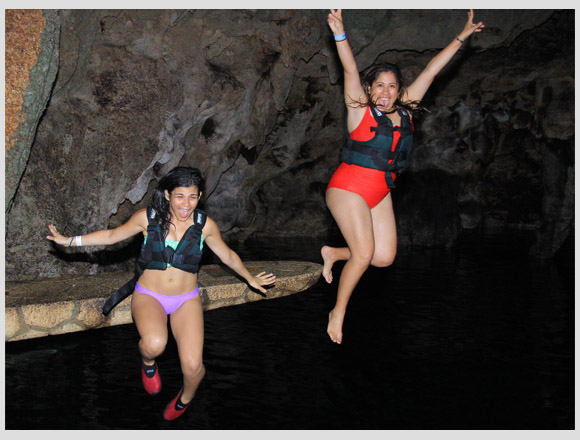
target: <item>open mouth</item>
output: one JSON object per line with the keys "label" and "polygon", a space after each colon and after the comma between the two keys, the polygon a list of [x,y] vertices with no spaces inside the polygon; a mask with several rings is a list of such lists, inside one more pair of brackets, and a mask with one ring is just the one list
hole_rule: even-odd
{"label": "open mouth", "polygon": [[386,98],[379,98],[377,101],[377,105],[380,106],[385,107],[383,108],[388,108],[390,103],[390,99]]}
{"label": "open mouth", "polygon": [[184,218],[184,219],[188,217],[190,213],[190,210],[178,209],[178,214],[180,218]]}

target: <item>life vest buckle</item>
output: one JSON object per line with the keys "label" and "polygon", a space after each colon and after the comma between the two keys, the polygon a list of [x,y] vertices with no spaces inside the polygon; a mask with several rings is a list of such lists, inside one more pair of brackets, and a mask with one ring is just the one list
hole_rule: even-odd
{"label": "life vest buckle", "polygon": [[174,249],[169,246],[167,246],[163,249],[162,253],[163,259],[164,262],[170,265],[173,265],[173,261],[174,259],[175,253]]}

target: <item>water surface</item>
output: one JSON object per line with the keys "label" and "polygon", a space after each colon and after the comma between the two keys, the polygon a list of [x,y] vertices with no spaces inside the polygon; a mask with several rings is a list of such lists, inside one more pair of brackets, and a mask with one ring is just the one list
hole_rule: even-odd
{"label": "water surface", "polygon": [[[331,286],[322,281],[304,292],[283,298],[209,311],[205,315],[206,339],[204,353],[207,373],[193,404],[181,418],[171,423],[162,420],[162,411],[182,385],[174,341],[159,360],[164,389],[157,397],[148,396],[141,387],[135,326],[130,325],[6,344],[6,429],[458,429],[574,429],[574,263],[573,240],[552,260],[541,262],[527,258],[530,237],[523,232],[482,237],[466,236],[454,250],[401,250],[393,267],[367,271],[349,303],[342,346],[331,343],[326,333],[327,316],[334,302],[341,265],[335,267],[335,281]],[[249,246],[236,248],[245,260],[299,259],[319,262],[320,243],[278,240],[263,242],[253,240]]]}

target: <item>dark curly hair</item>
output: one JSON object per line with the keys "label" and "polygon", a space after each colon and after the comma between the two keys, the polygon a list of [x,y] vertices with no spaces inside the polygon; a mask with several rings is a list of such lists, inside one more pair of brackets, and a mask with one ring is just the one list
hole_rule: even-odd
{"label": "dark curly hair", "polygon": [[165,197],[166,189],[170,194],[175,188],[182,187],[189,187],[194,186],[198,188],[199,193],[203,192],[205,182],[199,169],[190,167],[176,167],[171,170],[160,180],[156,189],[152,197],[152,205],[156,212],[156,216],[155,220],[160,223],[164,238],[167,236],[171,222],[171,217],[169,207],[169,202]]}

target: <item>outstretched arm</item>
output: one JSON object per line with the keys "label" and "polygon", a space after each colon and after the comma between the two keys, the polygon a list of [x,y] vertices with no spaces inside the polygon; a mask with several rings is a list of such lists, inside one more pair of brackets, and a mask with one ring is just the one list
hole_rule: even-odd
{"label": "outstretched arm", "polygon": [[366,109],[357,105],[353,105],[353,101],[366,102],[366,95],[362,87],[356,62],[347,38],[341,38],[345,33],[344,24],[342,18],[342,9],[337,10],[331,9],[331,13],[328,14],[327,22],[335,37],[337,50],[344,72],[344,94],[348,112],[348,121],[349,131],[355,128],[360,122]]}
{"label": "outstretched arm", "polygon": [[[146,231],[147,225],[146,210],[143,209],[138,211],[124,224],[116,228],[97,231],[85,235],[74,237],[66,237],[59,233],[54,225],[49,225],[49,229],[52,235],[49,235],[45,238],[63,246],[76,246],[80,245],[85,246],[110,245],[119,242],[135,235],[140,232]],[[80,237],[80,243],[77,242],[77,237]]]}
{"label": "outstretched arm", "polygon": [[422,72],[416,79],[407,89],[406,96],[403,96],[403,101],[419,101],[423,98],[436,76],[447,64],[459,49],[465,40],[475,32],[480,32],[485,25],[481,22],[473,24],[474,13],[472,8],[468,13],[468,19],[466,24],[463,29],[453,41],[433,58]]}
{"label": "outstretched arm", "polygon": [[250,286],[266,294],[266,290],[263,286],[274,284],[276,279],[275,275],[262,272],[254,276],[251,275],[236,252],[229,248],[222,238],[218,227],[214,220],[208,217],[205,225],[203,229],[204,241],[220,260],[229,267],[246,280]]}

